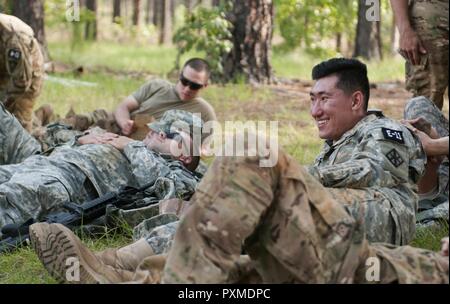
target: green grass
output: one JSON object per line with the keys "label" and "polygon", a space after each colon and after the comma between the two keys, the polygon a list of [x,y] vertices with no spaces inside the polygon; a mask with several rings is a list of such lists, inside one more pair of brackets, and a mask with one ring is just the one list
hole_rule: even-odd
{"label": "green grass", "polygon": [[[73,52],[68,45],[59,43],[50,43],[50,52],[54,59],[75,67],[82,64],[88,71],[78,76],[68,72],[51,76],[94,83],[93,87],[84,86],[70,87],[51,81],[46,81],[43,92],[38,101],[38,105],[51,104],[59,115],[64,115],[72,105],[76,112],[86,112],[98,108],[113,109],[121,100],[139,87],[149,75],[166,76],[172,68],[176,52],[173,48],[143,47],[124,45],[115,45],[108,43],[88,44]],[[302,164],[310,164],[321,149],[322,141],[318,138],[316,127],[309,114],[309,99],[293,95],[281,96],[274,91],[274,87],[266,86],[255,88],[242,84],[221,86],[212,84],[202,95],[215,107],[219,121],[234,120],[262,120],[279,122],[279,143],[285,150]],[[54,283],[40,263],[30,248],[20,250],[12,254],[0,256],[0,283]],[[309,79],[312,66],[322,60],[305,55],[301,52],[295,52],[285,55],[275,54],[272,61],[277,76],[293,78]],[[369,63],[370,78],[374,81],[390,81],[403,79],[403,61],[396,59],[388,59],[379,63]],[[439,250],[441,237],[448,235],[448,226],[440,229],[429,229],[418,231],[417,236],[412,245],[435,250]],[[130,241],[130,236],[110,232],[97,239],[83,238],[88,246],[94,250],[125,245]],[[136,71],[145,73],[132,73]]]}

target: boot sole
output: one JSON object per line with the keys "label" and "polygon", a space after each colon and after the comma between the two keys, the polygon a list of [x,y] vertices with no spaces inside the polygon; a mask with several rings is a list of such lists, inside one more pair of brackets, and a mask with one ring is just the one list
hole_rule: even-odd
{"label": "boot sole", "polygon": [[[33,248],[49,274],[59,282],[76,283],[99,283],[100,280],[91,275],[91,269],[84,260],[78,244],[79,239],[73,235],[72,231],[66,227],[60,224],[37,223],[30,227],[30,241]],[[77,261],[79,265],[79,279],[74,277],[74,280],[69,279],[69,268],[73,266],[73,261]],[[69,262],[68,258],[72,258]]]}

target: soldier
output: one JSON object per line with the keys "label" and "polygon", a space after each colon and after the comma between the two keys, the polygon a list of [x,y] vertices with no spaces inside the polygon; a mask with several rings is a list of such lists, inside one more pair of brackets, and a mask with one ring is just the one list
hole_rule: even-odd
{"label": "soldier", "polygon": [[40,94],[44,75],[44,61],[39,44],[34,37],[33,30],[26,24],[16,17],[0,13],[0,102],[3,102],[9,112],[15,115],[25,129],[31,133],[32,124],[33,107],[37,98]]}
{"label": "soldier", "polygon": [[[181,72],[178,82],[174,85],[165,80],[159,79],[152,80],[146,83],[135,92],[119,104],[114,113],[110,113],[104,110],[97,110],[92,113],[86,114],[76,115],[69,119],[76,129],[80,130],[84,130],[93,125],[113,120],[115,122],[111,128],[111,131],[120,133],[126,136],[130,136],[134,131],[136,126],[135,119],[140,115],[151,116],[157,120],[161,118],[165,111],[172,109],[184,110],[193,113],[201,113],[201,118],[204,122],[217,120],[215,112],[211,105],[203,99],[198,96],[202,89],[207,88],[210,71],[208,63],[205,60],[197,58],[192,58],[186,62]],[[203,139],[211,134],[206,133],[202,135]]]}
{"label": "soldier", "polygon": [[[25,158],[20,164],[0,166],[0,226],[12,223],[20,223],[32,218],[39,220],[49,212],[57,209],[64,203],[69,201],[80,203],[117,190],[122,186],[142,186],[149,183],[154,183],[156,196],[160,199],[181,198],[185,199],[191,196],[199,179],[193,173],[200,159],[194,153],[194,143],[186,132],[170,130],[166,127],[180,121],[189,125],[193,129],[201,127],[202,121],[197,117],[184,111],[172,110],[166,112],[160,122],[153,122],[148,126],[151,130],[142,142],[110,133],[91,132],[87,135],[81,134],[72,138],[69,143],[54,148],[49,156],[37,154]],[[8,130],[14,134],[16,128],[18,134],[28,135],[13,116],[5,111],[2,105],[0,111],[3,125],[13,128]],[[26,140],[20,141],[24,145],[16,147],[19,155],[22,150],[28,149],[28,143],[34,143],[29,136]],[[13,151],[7,147],[6,152]],[[12,142],[6,141],[4,145]]]}
{"label": "soldier", "polygon": [[449,171],[448,148],[449,124],[448,120],[439,109],[438,107],[425,97],[421,96],[412,99],[407,103],[404,113],[404,117],[407,121],[416,125],[420,129],[420,121],[430,124],[432,128],[428,127],[425,130],[437,144],[447,148],[447,151],[441,149],[436,152],[432,143],[429,136],[415,129],[424,144],[424,148],[427,153],[428,159],[425,174],[418,184],[419,188],[419,212],[417,216],[417,220],[420,226],[424,225],[428,226],[436,224],[438,220],[444,220],[448,221],[449,215],[449,203],[448,199],[449,191]]}
{"label": "soldier", "polygon": [[406,88],[413,93],[413,96],[424,96],[433,101],[440,110],[442,110],[445,90],[448,86],[449,52],[449,2],[446,0],[429,0],[425,1],[411,0],[391,0],[391,5],[395,16],[396,24],[400,34],[400,53],[406,60]]}
{"label": "soldier", "polygon": [[[347,59],[332,59],[316,66],[313,70],[313,78],[316,82],[311,92],[311,113],[317,124],[320,137],[328,141],[314,164],[307,171],[282,151],[270,151],[279,157],[275,168],[259,168],[260,157],[218,157],[199,185],[191,201],[191,205],[179,224],[165,271],[166,281],[192,281],[199,282],[230,281],[247,268],[249,260],[239,258],[243,242],[250,257],[257,253],[259,266],[255,266],[264,281],[275,282],[300,281],[307,278],[288,276],[290,272],[312,276],[311,281],[351,281],[361,253],[366,256],[364,235],[365,227],[368,240],[404,244],[410,241],[414,233],[415,211],[417,207],[417,182],[424,170],[425,157],[419,140],[405,127],[376,113],[367,112],[369,89],[366,66],[357,60]],[[115,282],[122,280],[157,281],[161,256],[151,256],[138,263],[127,247],[109,252],[109,258],[89,251],[72,233],[57,225],[36,225],[31,229],[36,250],[43,263],[52,275],[64,281],[64,257],[77,256],[84,270],[81,282]],[[46,239],[62,231],[60,241],[46,246]],[[130,260],[135,261],[133,269],[124,269],[119,266]],[[339,278],[335,276],[344,262],[348,269]],[[198,268],[190,280],[190,266]],[[355,218],[362,222],[366,219],[364,224],[355,225]],[[56,259],[53,252],[63,253]],[[265,277],[264,272],[271,272],[270,276]],[[60,246],[71,243],[65,249]]]}

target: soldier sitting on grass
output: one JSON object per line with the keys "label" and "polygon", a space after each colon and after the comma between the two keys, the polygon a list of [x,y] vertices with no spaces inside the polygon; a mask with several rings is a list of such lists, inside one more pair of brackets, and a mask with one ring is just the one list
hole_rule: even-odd
{"label": "soldier sitting on grass", "polygon": [[[260,157],[217,157],[198,187],[187,212],[181,219],[172,245],[168,244],[163,253],[170,253],[164,273],[165,282],[235,282],[240,273],[252,268],[264,282],[352,282],[362,279],[364,259],[375,255],[383,260],[384,282],[403,280],[393,268],[413,274],[411,266],[396,257],[411,247],[391,250],[385,246],[368,248],[367,241],[406,244],[412,239],[415,229],[415,212],[418,200],[416,184],[424,172],[425,155],[419,140],[409,129],[377,112],[368,111],[369,89],[366,66],[357,60],[339,58],[322,62],[313,69],[314,86],[311,91],[311,115],[316,121],[320,137],[327,141],[313,165],[305,169],[281,150],[270,151],[278,156],[278,163],[272,168],[260,168]],[[135,250],[135,244],[99,253],[90,252],[71,232],[59,225],[37,224],[30,228],[33,243],[43,264],[54,277],[64,281],[65,257],[77,257],[82,268],[81,282],[121,282],[125,281],[160,282],[166,257],[152,250],[151,244],[146,244],[146,249]],[[423,261],[424,270],[430,265],[437,267],[436,281],[449,281],[443,272],[440,258]],[[416,253],[412,248],[411,257],[421,259],[428,251]],[[253,262],[240,256],[243,245]],[[57,241],[49,245],[46,239],[61,235]],[[382,258],[385,253],[393,258]]]}

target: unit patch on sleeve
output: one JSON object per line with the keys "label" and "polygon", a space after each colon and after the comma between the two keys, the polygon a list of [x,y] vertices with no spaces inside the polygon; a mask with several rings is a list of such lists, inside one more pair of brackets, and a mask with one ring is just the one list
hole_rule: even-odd
{"label": "unit patch on sleeve", "polygon": [[382,130],[383,134],[385,139],[390,140],[403,144],[405,143],[404,140],[402,131],[399,131],[383,127]]}
{"label": "unit patch on sleeve", "polygon": [[398,153],[396,149],[391,149],[386,155],[386,156],[391,163],[396,167],[399,167],[402,163],[403,165],[404,161],[399,153]]}
{"label": "unit patch on sleeve", "polygon": [[19,61],[21,57],[21,51],[17,49],[9,49],[8,52],[8,56],[9,60],[15,61]]}

